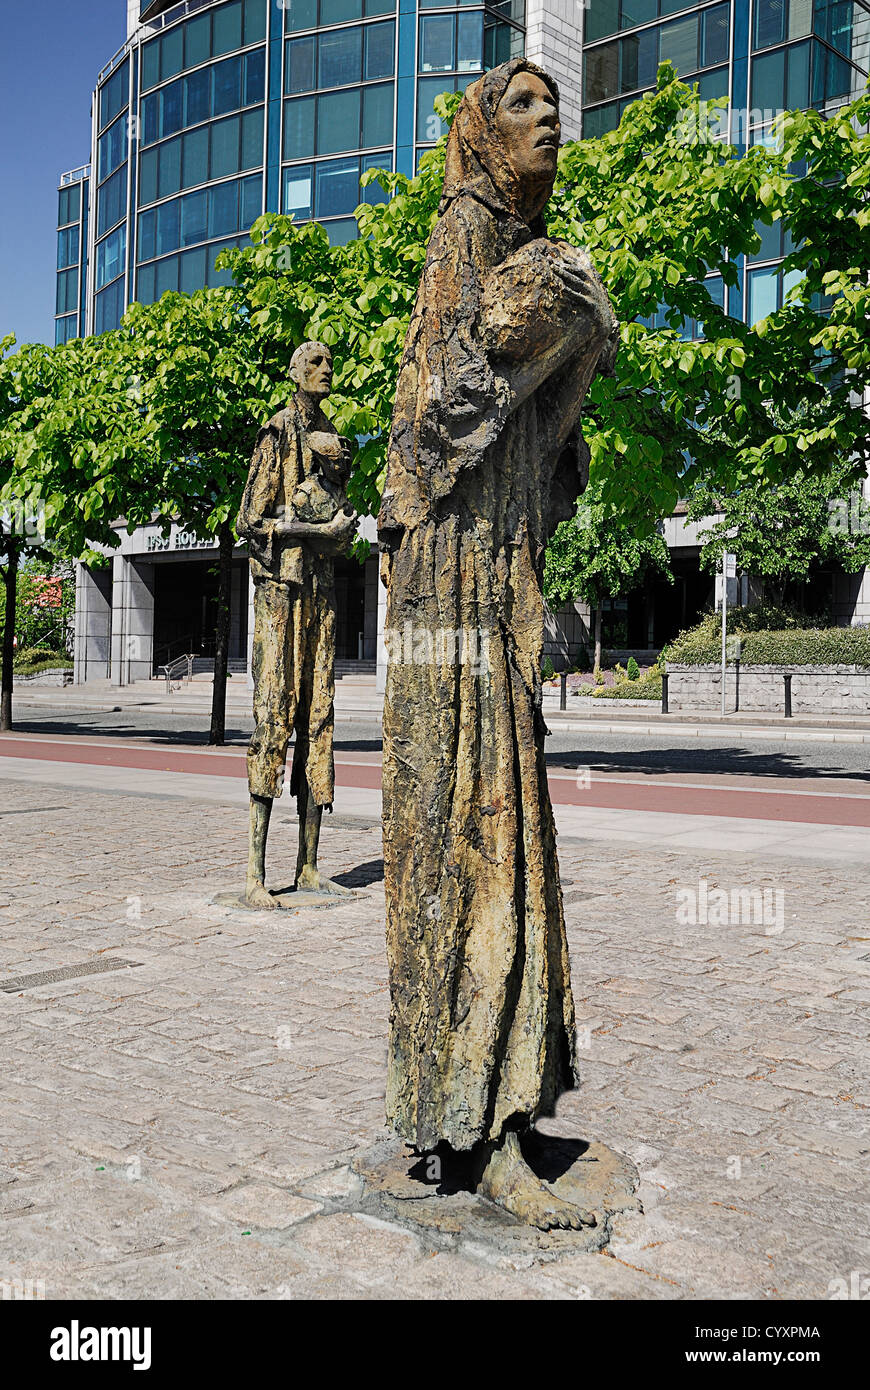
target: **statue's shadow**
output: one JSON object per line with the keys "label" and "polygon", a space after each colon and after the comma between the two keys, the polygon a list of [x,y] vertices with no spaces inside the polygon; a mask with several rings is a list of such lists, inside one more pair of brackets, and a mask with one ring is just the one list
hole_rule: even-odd
{"label": "statue's shadow", "polygon": [[[454,1151],[447,1143],[441,1143],[435,1150],[422,1154],[410,1162],[407,1172],[408,1179],[421,1184],[421,1197],[433,1192],[440,1196],[454,1196],[460,1193],[475,1193],[477,1180],[474,1161],[470,1153]],[[521,1138],[523,1156],[536,1177],[547,1183],[554,1183],[564,1176],[588,1153],[590,1146],[586,1140],[552,1136],[532,1131]]]}

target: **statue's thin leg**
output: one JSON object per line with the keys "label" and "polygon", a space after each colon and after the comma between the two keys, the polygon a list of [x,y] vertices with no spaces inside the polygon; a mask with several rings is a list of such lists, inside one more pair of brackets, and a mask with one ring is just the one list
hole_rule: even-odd
{"label": "statue's thin leg", "polygon": [[500,1206],[521,1220],[542,1229],[561,1228],[579,1229],[583,1225],[596,1225],[596,1219],[593,1214],[556,1195],[530,1168],[522,1154],[519,1132],[508,1129],[499,1141],[478,1145],[476,1156],[477,1192]]}
{"label": "statue's thin leg", "polygon": [[278,905],[265,888],[265,861],[268,832],[273,802],[271,798],[252,794],[250,798],[250,826],[249,853],[245,899],[248,904],[255,907],[273,909]]}
{"label": "statue's thin leg", "polygon": [[352,890],[322,875],[317,866],[317,860],[323,808],[315,803],[303,773],[300,777],[299,815],[299,849],[297,863],[296,888],[300,891],[307,891],[333,895],[352,895]]}

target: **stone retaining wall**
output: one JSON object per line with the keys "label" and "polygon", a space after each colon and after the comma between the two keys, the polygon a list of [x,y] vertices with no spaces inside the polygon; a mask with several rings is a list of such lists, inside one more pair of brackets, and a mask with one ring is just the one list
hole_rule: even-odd
{"label": "stone retaining wall", "polygon": [[[784,712],[784,674],[791,673],[792,714],[870,714],[870,669],[851,665],[805,666],[749,665],[737,664],[728,665],[726,672],[726,711]],[[682,665],[668,662],[668,701],[670,712],[721,709],[721,666],[712,664]]]}
{"label": "stone retaining wall", "polygon": [[14,673],[14,686],[19,687],[27,685],[63,686],[67,684],[72,684],[73,670],[70,666],[69,668],[50,668],[31,674]]}

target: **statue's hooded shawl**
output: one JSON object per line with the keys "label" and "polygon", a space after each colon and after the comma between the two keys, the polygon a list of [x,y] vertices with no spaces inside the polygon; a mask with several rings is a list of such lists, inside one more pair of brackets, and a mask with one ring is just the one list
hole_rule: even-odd
{"label": "statue's hooded shawl", "polygon": [[[555,83],[532,64],[518,59],[493,70],[467,89],[448,138],[444,191],[401,361],[379,528],[389,589],[387,635],[389,662],[384,718],[384,826],[387,939],[392,1004],[387,1117],[398,1133],[424,1149],[444,1139],[461,1150],[550,1111],[559,1093],[573,1085],[574,1014],[552,817],[543,754],[540,671],[544,616],[541,577],[544,545],[558,520],[571,513],[583,485],[584,448],[577,426],[583,397],[616,328],[605,291],[585,253],[548,242],[542,220],[524,221],[520,184],[495,131],[495,112],[516,72],[541,76],[557,98]],[[573,291],[558,272],[560,256],[572,262]]]}

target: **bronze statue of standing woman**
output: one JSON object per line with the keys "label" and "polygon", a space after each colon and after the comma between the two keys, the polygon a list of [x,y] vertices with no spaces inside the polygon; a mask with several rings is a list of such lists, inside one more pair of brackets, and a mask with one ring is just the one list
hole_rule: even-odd
{"label": "bronze statue of standing woman", "polygon": [[[542,569],[545,545],[559,521],[570,516],[586,481],[587,453],[578,427],[583,401],[594,374],[612,367],[617,327],[605,290],[585,251],[548,239],[542,214],[553,187],[560,134],[557,85],[535,65],[518,59],[494,69],[467,89],[449,136],[444,189],[400,368],[379,531],[388,590],[388,629],[436,636],[408,649],[434,653],[430,660],[394,660],[388,668],[384,721],[384,829],[387,937],[392,1005],[387,1096],[388,1121],[399,1135],[424,1152],[443,1144],[475,1154],[479,1192],[538,1227],[577,1226],[588,1217],[536,1177],[522,1156],[521,1137],[574,1083],[574,1012],[552,813],[545,769],[540,667],[543,637]],[[486,663],[463,661],[463,643],[438,642],[436,635],[472,630],[485,634]]]}

